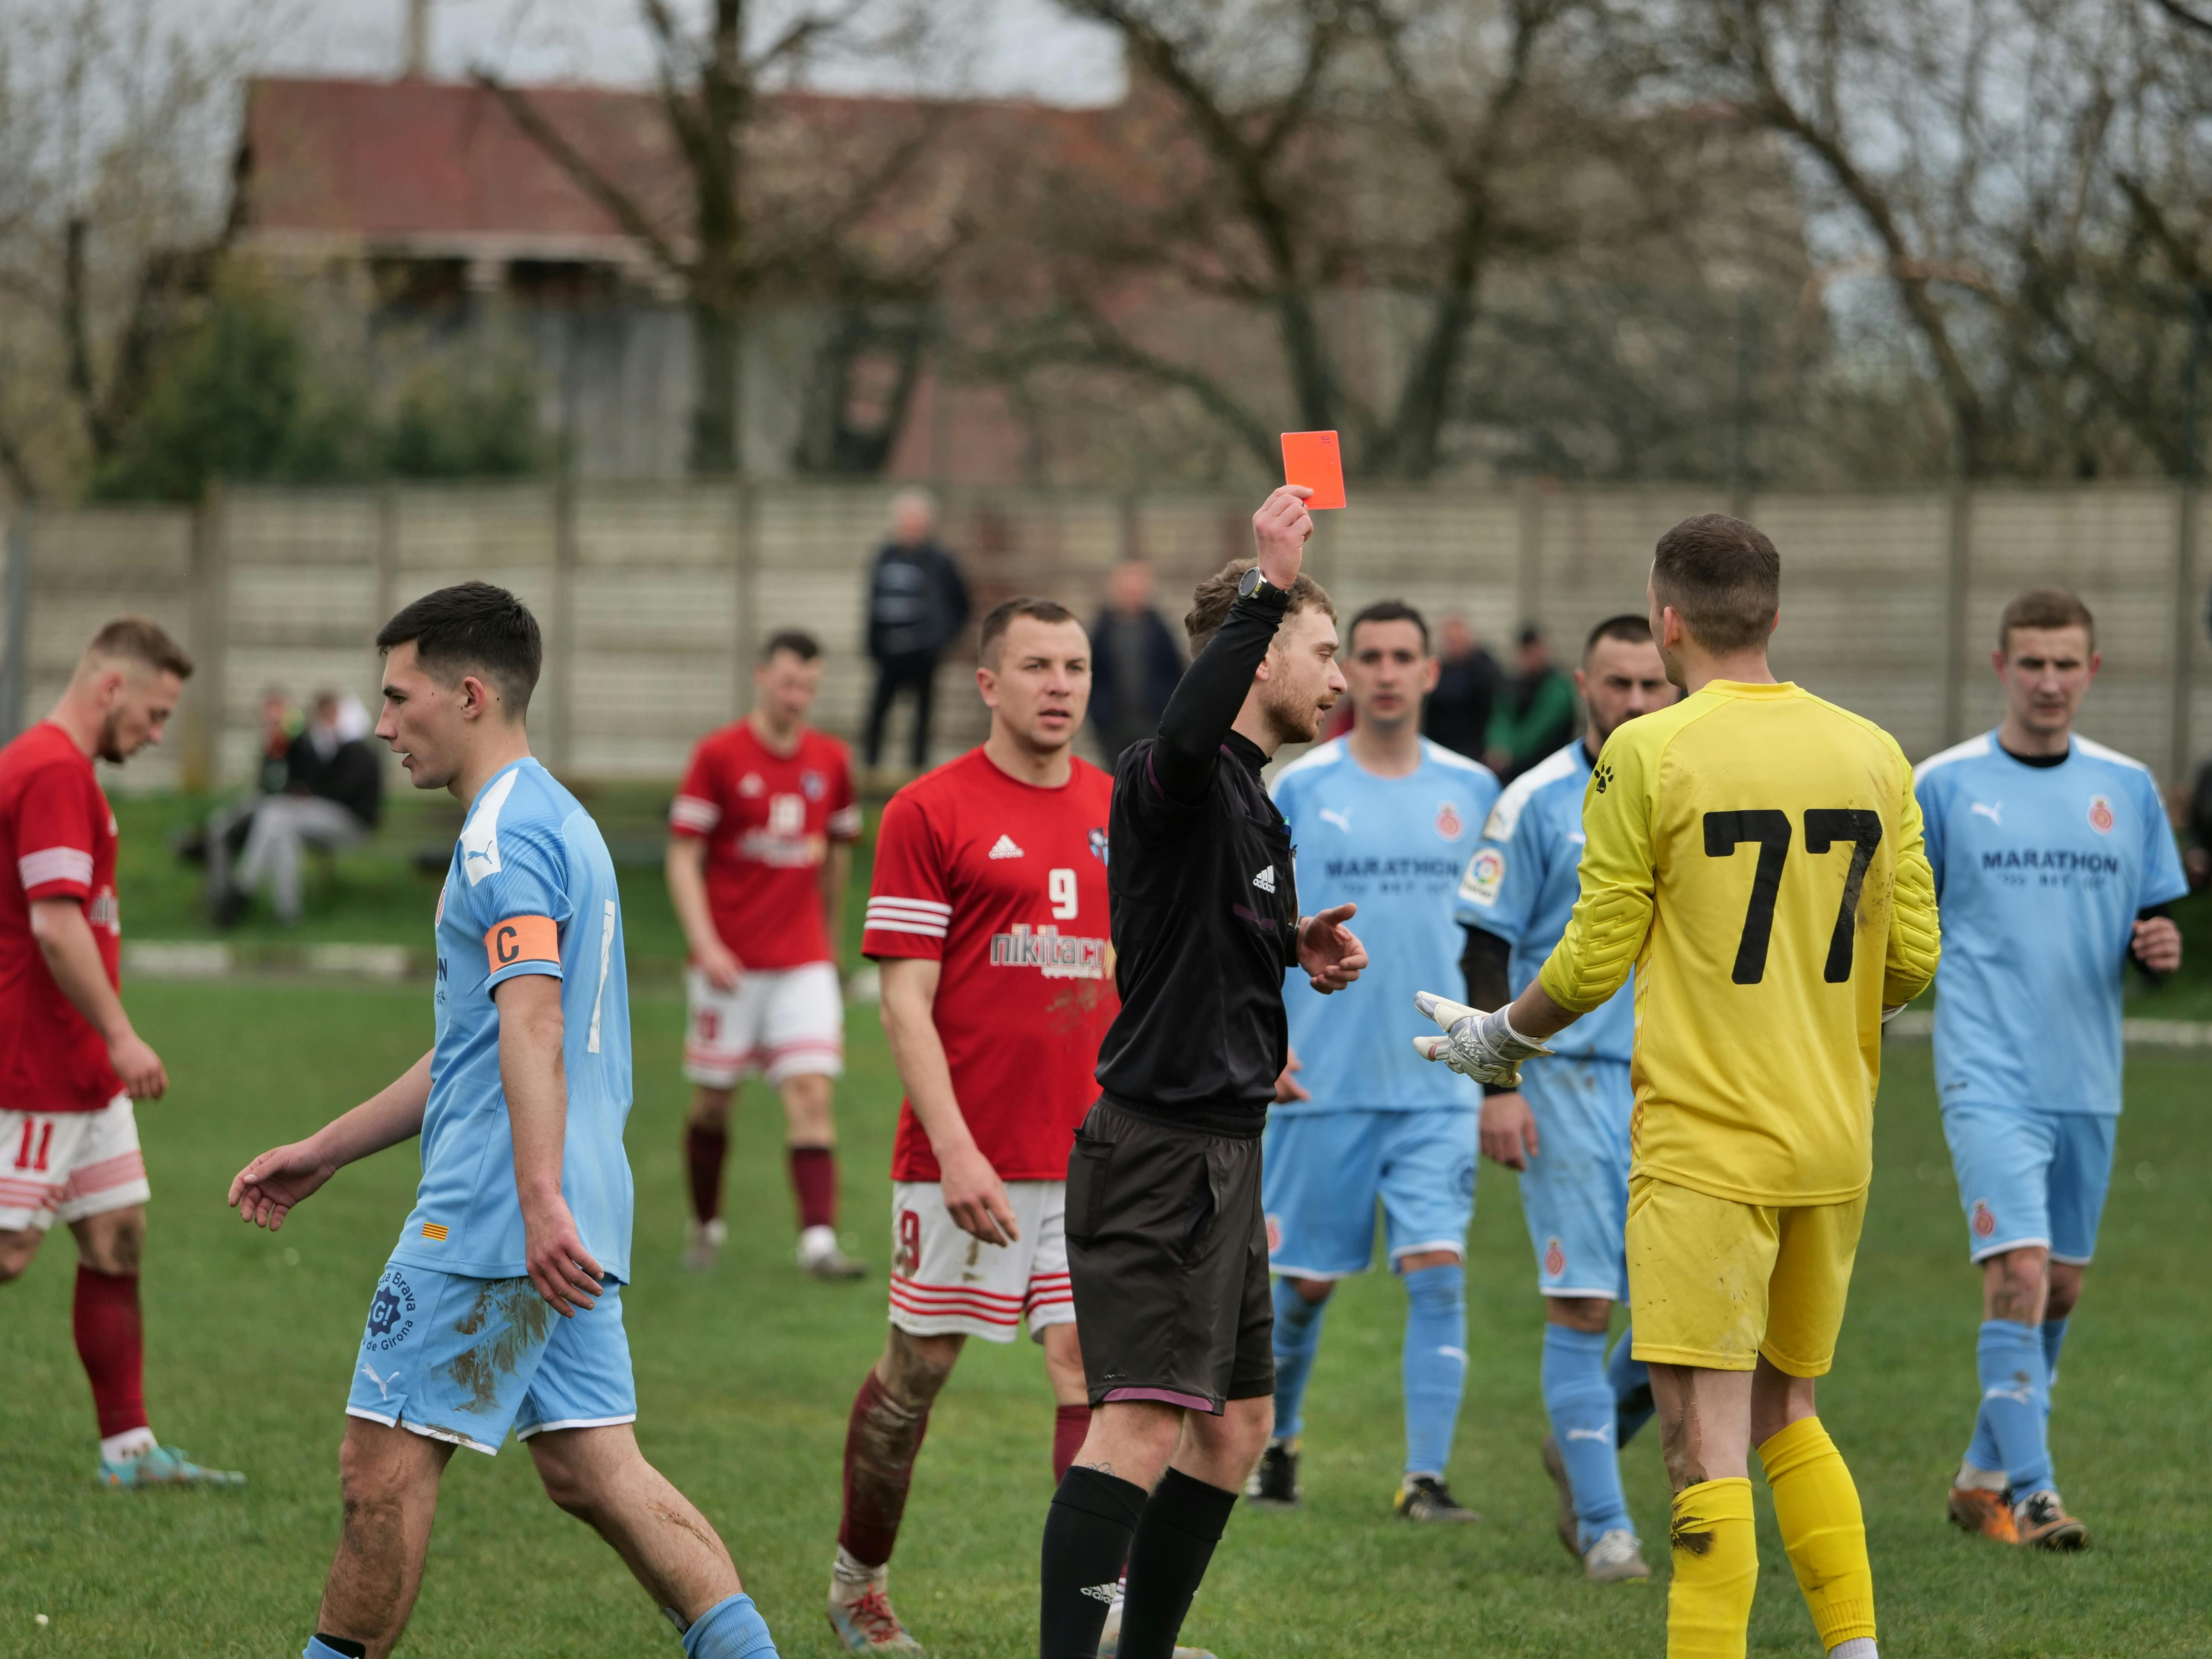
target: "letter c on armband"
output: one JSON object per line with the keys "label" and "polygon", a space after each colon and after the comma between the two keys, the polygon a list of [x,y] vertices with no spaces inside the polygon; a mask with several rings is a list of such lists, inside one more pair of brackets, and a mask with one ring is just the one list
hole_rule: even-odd
{"label": "letter c on armband", "polygon": [[525,961],[560,962],[559,937],[556,922],[545,916],[519,916],[495,924],[484,933],[488,973],[495,974]]}

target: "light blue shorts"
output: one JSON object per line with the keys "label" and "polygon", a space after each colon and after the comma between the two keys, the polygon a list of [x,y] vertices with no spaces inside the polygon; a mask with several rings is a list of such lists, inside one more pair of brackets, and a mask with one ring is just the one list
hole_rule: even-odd
{"label": "light blue shorts", "polygon": [[1964,1101],[1945,1105],[1942,1114],[1967,1226],[1970,1257],[1974,1262],[2008,1249],[2029,1246],[2045,1246],[2055,1261],[2080,1266],[2091,1259],[2111,1177],[2117,1130],[2116,1116],[2082,1113],[2049,1113]]}
{"label": "light blue shorts", "polygon": [[1633,1097],[1628,1063],[1604,1059],[1556,1057],[1529,1060],[1522,1066],[1522,1091],[1535,1119],[1540,1150],[1519,1179],[1522,1205],[1539,1267],[1538,1289],[1546,1297],[1626,1299],[1625,1235]]}
{"label": "light blue shorts", "polygon": [[527,1278],[479,1279],[392,1261],[380,1279],[358,1353],[346,1413],[494,1455],[511,1426],[520,1439],[545,1430],[606,1426],[635,1420],[635,1392],[617,1282],[608,1282],[593,1308],[565,1319],[539,1296]]}
{"label": "light blue shorts", "polygon": [[1376,1202],[1382,1206],[1389,1261],[1431,1249],[1463,1253],[1474,1212],[1478,1120],[1473,1109],[1452,1107],[1410,1111],[1363,1109],[1304,1111],[1273,1119],[1267,1130],[1261,1188],[1273,1271],[1301,1278],[1331,1280],[1365,1271],[1372,1261]]}

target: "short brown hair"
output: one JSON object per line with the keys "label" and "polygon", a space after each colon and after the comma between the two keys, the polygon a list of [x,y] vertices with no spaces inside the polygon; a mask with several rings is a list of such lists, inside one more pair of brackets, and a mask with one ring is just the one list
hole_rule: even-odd
{"label": "short brown hair", "polygon": [[471,672],[490,682],[517,720],[523,720],[542,668],[543,647],[539,626],[526,605],[511,592],[479,580],[470,580],[426,593],[397,612],[375,637],[376,647],[386,654],[405,642],[415,644],[417,662],[428,672],[453,685]]}
{"label": "short brown hair", "polygon": [[1606,618],[1594,626],[1587,637],[1583,654],[1585,664],[1596,644],[1602,640],[1609,639],[1632,644],[1652,642],[1652,636],[1648,617],[1624,613]]}
{"label": "short brown hair", "polygon": [[[1192,607],[1183,620],[1194,655],[1202,649],[1225,621],[1244,574],[1256,564],[1256,559],[1249,557],[1233,560],[1197,586],[1194,592]],[[1304,609],[1318,610],[1334,620],[1337,615],[1328,592],[1308,574],[1301,573],[1291,586],[1284,619]]]}
{"label": "short brown hair", "polygon": [[2051,586],[2028,590],[2011,600],[2001,615],[1998,650],[2009,653],[2009,635],[2014,629],[2052,629],[2079,626],[2086,631],[2091,653],[2095,651],[2096,635],[2094,617],[2084,603],[2073,592]]}
{"label": "short brown hair", "polygon": [[1018,616],[1051,624],[1079,621],[1068,608],[1050,599],[1034,596],[1018,596],[1000,603],[984,617],[979,634],[979,663],[995,670],[1012,623]]}
{"label": "short brown hair", "polygon": [[138,615],[112,619],[99,630],[86,650],[86,659],[127,659],[158,672],[171,673],[184,680],[194,673],[194,661],[168,633],[150,619]]}
{"label": "short brown hair", "polygon": [[1779,604],[1780,556],[1767,537],[1750,524],[1727,515],[1710,513],[1683,520],[1658,539],[1651,579],[1657,599],[1677,611],[1698,644],[1715,654],[1739,652],[1760,645],[1770,634]]}

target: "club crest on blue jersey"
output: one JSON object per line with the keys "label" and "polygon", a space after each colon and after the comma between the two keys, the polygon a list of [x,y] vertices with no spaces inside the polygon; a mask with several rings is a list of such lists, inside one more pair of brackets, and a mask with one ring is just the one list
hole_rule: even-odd
{"label": "club crest on blue jersey", "polygon": [[2113,829],[2117,819],[2108,798],[2100,793],[2092,797],[2088,807],[2087,820],[2091,827],[2100,835],[2110,835]]}
{"label": "club crest on blue jersey", "polygon": [[1454,802],[1448,800],[1439,803],[1435,821],[1436,828],[1439,836],[1448,842],[1456,842],[1463,836],[1466,827],[1464,820]]}

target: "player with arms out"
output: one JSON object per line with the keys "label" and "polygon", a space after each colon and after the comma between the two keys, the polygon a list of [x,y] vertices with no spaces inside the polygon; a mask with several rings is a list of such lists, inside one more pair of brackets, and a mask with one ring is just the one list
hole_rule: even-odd
{"label": "player with arms out", "polygon": [[1922,763],[1917,787],[1948,939],[1936,985],[1936,1067],[1942,1114],[1966,1216],[1970,1259],[1983,1269],[1984,1315],[1976,1349],[1982,1397],[1972,1439],[1948,1502],[1950,1518],[1966,1531],[2049,1551],[2087,1548],[2089,1533],[2059,1499],[2046,1436],[2051,1391],[2069,1317],[2078,1302],[2109,1184],[2123,1091],[2122,979],[2130,957],[2155,975],[2179,967],[2183,940],[2167,908],[2188,887],[2154,778],[2143,765],[2072,732],[2100,664],[2092,614],[2073,593],[2045,588],[2021,594],[2004,610],[1993,663],[2006,695],[2002,725]]}
{"label": "player with arms out", "polygon": [[136,1033],[119,998],[120,918],[116,884],[117,825],[93,767],[96,758],[115,765],[161,738],[194,665],[180,647],[152,621],[129,617],[107,623],[93,639],[48,718],[0,749],[0,864],[12,878],[0,883],[0,1284],[26,1271],[57,1218],[68,1224],[78,1249],[72,1324],[76,1349],[91,1385],[100,1439],[99,1480],[110,1487],[242,1483],[241,1474],[203,1468],[155,1439],[145,1409],[139,1275],[149,1194],[131,1101],[161,1097],[168,1083],[161,1059]]}
{"label": "player with arms out", "polygon": [[1041,1560],[1041,1659],[1091,1659],[1125,1562],[1127,1598],[1117,1639],[1121,1659],[1170,1659],[1176,1634],[1273,1423],[1272,1304],[1261,1187],[1261,1134],[1287,1057],[1282,979],[1296,965],[1324,993],[1352,984],[1367,963],[1345,906],[1300,915],[1290,832],[1260,780],[1264,763],[1283,744],[1311,742],[1342,689],[1333,605],[1301,568],[1310,489],[1285,484],[1254,514],[1256,559],[1232,562],[1199,586],[1185,625],[1197,654],[1164,710],[1157,738],[1135,744],[1118,759],[1109,836],[1111,927],[1122,1005],[1100,1048],[1100,1097],[1078,1131],[1068,1167],[1066,1235],[1091,1419],[1082,1448],[1057,1489],[1046,1521]]}
{"label": "player with arms out", "polygon": [[1815,1414],[1814,1382],[1832,1364],[1871,1175],[1872,1122],[1884,1016],[1927,988],[1939,957],[1936,904],[1909,766],[1892,738],[1872,724],[1772,677],[1765,647],[1778,616],[1781,562],[1768,538],[1742,521],[1714,514],[1686,520],[1659,538],[1649,590],[1650,630],[1682,701],[1619,726],[1601,751],[1585,795],[1579,896],[1560,944],[1511,1006],[1485,1013],[1424,997],[1447,1035],[1416,1042],[1482,1081],[1509,1085],[1548,1040],[1635,980],[1634,1107],[1626,1242],[1635,1358],[1648,1363],[1673,1493],[1668,1651],[1671,1659],[1741,1659],[1758,1574],[1747,1455],[1756,1443],[1784,1540],[1828,1659],[1877,1659],[1873,1586],[1859,1499],[1847,1468]]}
{"label": "player with arms out", "polygon": [[637,1449],[635,1395],[620,1296],[629,1278],[633,1184],[621,1137],[632,1098],[626,971],[616,871],[597,825],[530,753],[524,716],[542,664],[538,624],[513,594],[478,581],[427,594],[399,611],[377,636],[385,656],[383,736],[419,789],[445,788],[468,808],[437,908],[434,1048],[391,1085],[302,1141],[264,1152],[234,1177],[228,1197],[243,1218],[274,1230],[343,1165],[421,1134],[422,1172],[416,1201],[378,1285],[355,1366],[340,1460],[344,1522],[306,1659],[384,1659],[400,1640],[419,1589],[443,1471],[456,1445],[495,1455],[511,1425],[528,1444],[549,1498],[605,1536],[681,1633],[687,1659],[769,1659],[774,1644],[714,1529]]}
{"label": "player with arms out", "polygon": [[842,992],[836,957],[852,847],[862,830],[845,745],[805,723],[823,670],[820,644],[803,631],[782,630],[769,635],[753,669],[754,708],[747,716],[701,740],[671,808],[665,880],[690,949],[685,1074],[696,1086],[684,1139],[693,1212],[686,1265],[708,1267],[726,1235],[720,1212],[729,1110],[739,1082],[756,1074],[781,1093],[790,1176],[799,1212],[798,1264],[818,1279],[856,1279],[865,1270],[838,1248],[832,1087],[843,1066]]}
{"label": "player with arms out", "polygon": [[1016,598],[996,607],[981,623],[977,684],[991,721],[983,745],[901,789],[886,806],[878,835],[862,948],[882,966],[881,1016],[904,1087],[892,1167],[893,1266],[887,1346],[854,1401],[844,1461],[843,1510],[829,1607],[830,1623],[855,1652],[919,1651],[888,1602],[886,1573],[929,1413],[969,1337],[1010,1343],[1024,1319],[1040,1346],[1057,1407],[1052,1455],[1056,1479],[1079,1443],[1089,1419],[1063,1228],[1066,1165],[1075,1127],[1094,1097],[1097,1049],[1116,1007],[1108,953],[1105,848],[1110,779],[1073,752],[1091,687],[1091,642],[1076,617],[1048,599]]}
{"label": "player with arms out", "polygon": [[1346,999],[1316,997],[1301,975],[1286,975],[1284,993],[1292,1064],[1279,1083],[1266,1139],[1262,1189],[1273,1272],[1275,1391],[1273,1435],[1246,1490],[1261,1505],[1295,1505],[1303,1398],[1332,1289],[1370,1264],[1377,1201],[1384,1212],[1389,1263],[1404,1284],[1408,1304],[1401,1366],[1407,1455],[1394,1511],[1410,1521],[1474,1522],[1444,1482],[1467,1370],[1464,1249],[1474,1201],[1476,1097],[1471,1083],[1409,1054],[1389,1019],[1374,1018],[1454,970],[1462,952],[1449,902],[1466,852],[1499,793],[1489,769],[1420,736],[1421,705],[1440,672],[1421,614],[1400,601],[1382,601],[1351,618],[1343,670],[1357,720],[1346,736],[1319,744],[1277,774],[1271,791],[1296,842],[1303,901],[1320,908],[1356,903],[1371,952],[1360,987]]}
{"label": "player with arms out", "polygon": [[[1550,1427],[1540,1451],[1559,1493],[1559,1537],[1595,1583],[1650,1577],[1621,1484],[1617,1450],[1650,1415],[1650,1382],[1625,1329],[1607,1362],[1606,1337],[1613,1304],[1627,1298],[1624,1232],[1629,1192],[1633,990],[1626,985],[1522,1066],[1519,1089],[1486,1083],[1480,1137],[1485,1155],[1520,1173],[1521,1196],[1547,1311],[1541,1382]],[[1474,1006],[1501,1008],[1533,981],[1563,934],[1578,894],[1583,801],[1600,752],[1620,726],[1675,701],[1646,617],[1624,615],[1601,621],[1590,631],[1575,682],[1588,714],[1586,733],[1516,777],[1492,810],[1458,893],[1457,919],[1468,928],[1464,976]]]}

